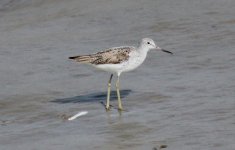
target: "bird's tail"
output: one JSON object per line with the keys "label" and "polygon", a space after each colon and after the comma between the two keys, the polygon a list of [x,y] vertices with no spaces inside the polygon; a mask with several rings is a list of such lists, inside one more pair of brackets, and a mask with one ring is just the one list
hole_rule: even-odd
{"label": "bird's tail", "polygon": [[94,58],[90,55],[82,55],[80,56],[73,56],[68,58],[71,59],[72,59],[78,62],[85,63],[91,63],[93,59]]}

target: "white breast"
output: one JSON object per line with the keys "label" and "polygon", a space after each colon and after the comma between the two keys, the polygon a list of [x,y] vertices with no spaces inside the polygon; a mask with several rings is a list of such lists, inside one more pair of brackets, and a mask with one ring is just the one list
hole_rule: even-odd
{"label": "white breast", "polygon": [[144,61],[147,55],[147,53],[145,54],[140,54],[140,53],[136,51],[132,51],[134,52],[130,53],[130,56],[128,61],[126,62],[125,62],[122,72],[126,72],[131,71],[135,69],[141,65]]}

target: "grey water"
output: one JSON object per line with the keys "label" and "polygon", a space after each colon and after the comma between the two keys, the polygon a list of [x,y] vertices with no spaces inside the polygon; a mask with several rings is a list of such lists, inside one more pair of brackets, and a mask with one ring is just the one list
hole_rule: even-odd
{"label": "grey water", "polygon": [[[1,0],[0,5],[0,150],[39,150],[43,149],[58,150],[68,149],[73,150],[84,149],[113,150],[117,149],[130,150],[150,150],[165,144],[168,150],[231,150],[235,148],[235,28],[235,0],[206,0],[202,1],[184,0],[134,0],[130,1],[98,0],[93,1],[79,0],[48,0]],[[159,46],[173,52],[173,56],[162,52],[150,51],[144,64],[132,72],[122,74],[120,83],[123,102],[124,112],[120,113],[116,110],[117,104],[114,84],[111,103],[114,107],[110,112],[106,112],[101,102],[105,102],[108,78],[110,74],[95,69],[90,66],[82,65],[68,60],[68,56],[93,53],[111,47],[125,45],[137,46],[139,41],[145,37],[149,37],[155,40]],[[81,111],[88,111],[88,114],[73,121],[67,121],[66,118],[75,114]],[[115,77],[112,83],[115,84]]]}

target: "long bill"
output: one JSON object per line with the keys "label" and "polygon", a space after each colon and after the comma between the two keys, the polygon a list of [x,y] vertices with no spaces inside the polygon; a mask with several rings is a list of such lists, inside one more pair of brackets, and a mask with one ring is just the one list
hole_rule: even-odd
{"label": "long bill", "polygon": [[163,49],[160,50],[162,51],[170,54],[174,54],[173,53],[167,50]]}

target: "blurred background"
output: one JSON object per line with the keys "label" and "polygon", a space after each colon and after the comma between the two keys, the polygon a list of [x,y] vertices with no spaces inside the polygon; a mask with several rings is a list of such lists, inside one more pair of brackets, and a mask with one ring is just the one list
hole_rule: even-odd
{"label": "blurred background", "polygon": [[[47,149],[55,150],[70,149],[98,149],[102,150],[109,149],[147,150],[162,144],[167,145],[169,150],[192,150],[197,149],[230,150],[235,147],[235,44],[235,0],[206,0],[202,1],[184,0],[132,0],[128,1],[102,0],[0,0],[0,124],[0,149],[8,150]],[[121,74],[121,85],[124,109],[128,110],[120,114],[114,109],[107,113],[99,102],[106,100],[106,86],[110,74],[95,69],[89,66],[79,64],[68,60],[69,56],[93,53],[111,47],[125,45],[138,46],[138,42],[145,37],[149,37],[155,40],[158,46],[173,52],[173,56],[160,52],[150,51],[145,63],[133,72]],[[65,118],[83,110],[89,111],[87,115],[71,122],[66,121]],[[115,92],[112,93],[112,105],[117,106]]]}

